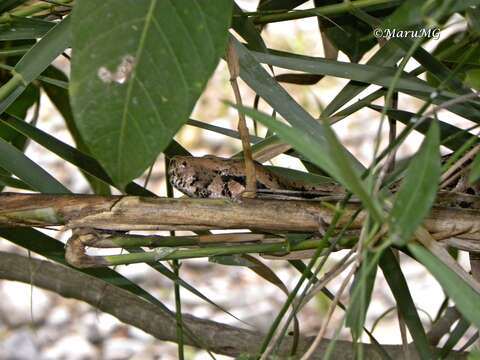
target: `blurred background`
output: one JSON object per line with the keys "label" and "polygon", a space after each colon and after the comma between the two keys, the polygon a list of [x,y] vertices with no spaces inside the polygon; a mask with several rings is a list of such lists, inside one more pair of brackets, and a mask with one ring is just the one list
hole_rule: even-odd
{"label": "blurred background", "polygon": [[[16,282],[0,281],[0,359],[74,359],[78,360],[101,359],[176,359],[176,345],[157,340],[140,330],[120,323],[117,319],[86,304]],[[285,294],[246,268],[210,264],[206,259],[182,261],[180,276],[205,295],[246,322],[264,331],[268,329],[285,300]],[[264,31],[263,35],[268,47],[306,55],[323,57],[323,49],[316,18],[270,24]],[[226,63],[221,62],[196,106],[191,118],[225,128],[236,129],[237,112],[222,101],[233,100]],[[372,110],[363,109],[334,126],[339,138],[363,164],[368,165],[372,159],[374,139],[378,130],[380,115]],[[397,344],[401,342],[394,302],[382,275],[378,274],[366,324],[369,329],[376,323],[373,333],[379,342]],[[435,316],[444,297],[441,289],[434,279],[412,261],[402,257],[402,267],[426,328]],[[240,142],[213,132],[186,125],[177,133],[177,140],[194,155],[201,156],[208,154],[229,157],[241,150]],[[87,193],[90,188],[77,169],[31,141],[25,153],[75,193]],[[326,77],[313,86],[283,85],[302,106],[315,117],[319,116],[323,107],[330,102],[348,80]],[[145,265],[120,266],[115,269],[128,277],[174,309],[173,283]],[[182,308],[185,313],[238,326],[244,326],[235,319],[206,303],[186,290],[182,290]],[[38,127],[66,143],[73,144],[63,121],[46,96],[42,96]],[[315,335],[320,327],[329,302],[321,294],[303,310],[299,317],[303,335]],[[164,161],[161,155],[154,165],[147,188],[159,195],[166,195]],[[299,278],[299,274],[283,261],[263,260],[290,289]],[[408,156],[416,150],[423,136],[413,133],[399,152],[399,157]],[[302,165],[294,158],[279,155],[272,163],[276,165],[303,170]],[[424,46],[429,50],[434,49],[436,44],[457,28],[465,25],[452,18],[452,26],[442,31],[439,40],[431,40]],[[415,112],[420,106],[420,101],[401,94],[399,101],[401,109]],[[253,106],[254,93],[240,81],[243,100],[246,105]],[[440,113],[439,117],[448,122],[463,127],[472,125],[450,114]],[[328,337],[332,336],[342,318],[341,310],[337,310],[329,327]],[[25,250],[0,239],[0,249],[24,254]],[[244,10],[254,11],[258,2],[254,0],[236,1]],[[190,359],[205,359],[207,353],[190,348],[186,355]],[[335,293],[344,277],[340,276],[329,284],[328,288]],[[50,230],[49,234],[65,241],[70,233]],[[65,58],[59,58],[56,64],[68,73],[69,65]],[[272,110],[261,101],[259,108],[269,114]],[[460,254],[460,262],[469,269],[465,254]],[[340,338],[350,339],[349,331],[343,331]],[[407,65],[407,71],[417,65],[413,60]],[[300,8],[313,8],[313,2],[308,2]],[[339,61],[349,61],[346,56],[340,52]],[[259,126],[259,135],[263,136],[267,130]],[[372,55],[373,51],[361,59],[362,64]],[[343,254],[339,251],[332,259],[339,259]],[[381,134],[386,141],[386,127]],[[146,176],[136,182],[143,184]],[[368,93],[378,88],[370,86]],[[348,301],[348,294],[341,300]],[[31,108],[29,116],[34,116]],[[333,265],[333,260],[326,265]],[[277,69],[276,74],[283,73]]]}

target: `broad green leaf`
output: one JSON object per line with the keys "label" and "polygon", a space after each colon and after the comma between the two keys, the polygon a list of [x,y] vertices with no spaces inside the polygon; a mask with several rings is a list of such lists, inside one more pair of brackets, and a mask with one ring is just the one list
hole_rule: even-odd
{"label": "broad green leaf", "polygon": [[446,265],[424,247],[415,243],[412,243],[407,246],[411,252],[430,272],[437,280],[450,298],[455,304],[457,309],[467,320],[471,321],[474,326],[480,329],[480,313],[478,310],[478,305],[480,302],[480,295],[469,285]]}
{"label": "broad green leaf", "polygon": [[0,114],[4,112],[16,99],[25,89],[27,85],[38,77],[50,64],[50,63],[68,47],[70,42],[70,17],[67,17],[54,27],[23,56],[19,62],[15,66],[12,78],[0,88]]}
{"label": "broad green leaf", "polygon": [[314,121],[310,123],[308,128],[300,123],[298,128],[294,127],[290,127],[267,115],[256,110],[244,107],[237,108],[253,119],[262,123],[269,128],[275,131],[282,140],[291,145],[300,153],[309,159],[310,161],[323,169],[358,197],[376,220],[382,219],[382,214],[378,204],[369,194],[364,183],[360,180],[360,174],[354,163],[350,159],[345,149],[341,144],[333,131],[328,124]]}
{"label": "broad green leaf", "polygon": [[27,157],[20,151],[12,145],[0,138],[0,167],[15,175],[29,186],[37,191],[44,193],[69,193],[69,190],[34,162]]}
{"label": "broad green leaf", "polygon": [[170,143],[172,137],[186,121],[225,49],[233,2],[228,0],[219,2],[189,1],[127,0],[122,1],[108,0],[100,4],[94,0],[83,0],[76,5],[73,12],[73,45],[70,96],[78,129],[91,152],[101,162],[116,184],[122,186],[142,173]]}
{"label": "broad green leaf", "polygon": [[386,249],[380,259],[379,263],[385,278],[396,301],[399,313],[401,313],[411,335],[416,348],[421,357],[425,359],[434,358],[425,331],[421,322],[409,290],[407,282],[403,274],[398,262],[391,249]]}
{"label": "broad green leaf", "polygon": [[441,170],[439,144],[439,131],[437,122],[433,122],[428,133],[417,154],[409,165],[405,179],[396,196],[390,215],[390,236],[392,241],[398,245],[404,245],[412,236],[417,227],[422,223],[424,218],[428,213],[435,200]]}
{"label": "broad green leaf", "polygon": [[371,263],[374,258],[373,253],[367,252],[361,266],[357,271],[355,275],[354,280],[350,288],[350,295],[356,294],[351,299],[350,305],[347,310],[346,318],[345,322],[346,326],[350,328],[354,342],[358,342],[363,330],[367,312],[369,307],[376,277],[378,267],[375,263],[372,267]]}

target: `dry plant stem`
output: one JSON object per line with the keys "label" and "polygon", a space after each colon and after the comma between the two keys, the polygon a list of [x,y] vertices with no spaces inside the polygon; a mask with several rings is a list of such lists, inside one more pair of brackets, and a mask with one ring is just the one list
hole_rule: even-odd
{"label": "dry plant stem", "polygon": [[445,334],[449,333],[451,327],[457,320],[461,318],[461,315],[456,308],[457,307],[452,306],[447,308],[444,315],[439,319],[434,324],[427,334],[428,341],[431,345],[436,346],[440,340]]}
{"label": "dry plant stem", "polygon": [[443,174],[442,175],[440,181],[441,183],[440,188],[442,188],[449,184],[452,180],[448,179],[452,176],[451,175],[455,173],[457,169],[461,168],[464,164],[475,156],[480,150],[480,145],[477,145],[472,149],[465,154]]}
{"label": "dry plant stem", "polygon": [[324,322],[321,328],[314,341],[311,345],[307,352],[302,356],[301,360],[307,360],[312,358],[325,334],[328,324],[339,301],[339,300],[351,278],[355,272],[357,266],[353,266],[349,273],[341,285],[333,301],[330,306]]}
{"label": "dry plant stem", "polygon": [[332,268],[329,272],[324,275],[322,279],[320,279],[318,283],[316,283],[296,308],[297,313],[299,311],[315,296],[332,280],[339,275],[349,266],[357,260],[354,258],[348,260],[346,255],[341,261]]}
{"label": "dry plant stem", "polygon": [[446,109],[450,106],[461,103],[465,102],[467,100],[473,99],[479,96],[479,94],[475,92],[473,93],[469,93],[441,103],[431,110],[425,113],[419,120],[419,122],[437,113],[441,110]]}
{"label": "dry plant stem", "polygon": [[[242,196],[252,198],[256,196],[256,182],[255,165],[252,156],[252,152],[250,142],[250,137],[244,113],[238,110],[239,121],[238,122],[238,131],[241,138],[245,164],[246,184],[245,191]],[[230,81],[234,94],[236,103],[238,106],[242,106],[242,100],[237,80],[240,73],[240,67],[238,57],[231,39],[229,41],[226,58],[230,74]]]}
{"label": "dry plant stem", "polygon": [[[348,259],[352,254],[354,249],[351,249],[340,261],[317,282],[303,298],[298,301],[293,305],[293,309],[285,320],[284,323],[289,324],[295,315],[297,313],[316,295],[334,278],[341,274],[343,271],[355,261],[355,259]],[[277,331],[276,335],[272,339],[272,340],[260,359],[261,360],[267,359],[279,342],[280,337],[285,331]]]}
{"label": "dry plant stem", "polygon": [[427,248],[433,254],[438,258],[447,266],[459,276],[468,284],[480,295],[480,283],[466,272],[450,255],[447,250],[440,245],[430,234],[422,225],[416,230],[415,235],[419,242]]}
{"label": "dry plant stem", "polygon": [[[140,230],[200,230],[223,229],[250,229],[261,231],[276,231],[317,232],[319,215],[326,223],[330,223],[336,211],[320,201],[243,199],[240,203],[221,199],[163,198],[128,196],[63,195],[0,193],[0,225],[9,227],[22,226],[48,227],[65,225],[70,228],[84,227],[105,230],[133,231]],[[432,233],[447,233],[465,229],[465,233],[454,236],[459,240],[472,240],[471,244],[465,243],[465,250],[480,241],[479,210],[442,207],[434,207],[422,226]],[[349,223],[351,216],[362,206],[356,202],[347,205],[337,224],[339,230]],[[350,226],[351,230],[360,229],[367,215],[362,210]],[[468,196],[467,199],[479,199],[475,196]],[[455,199],[448,195],[448,201]]]}

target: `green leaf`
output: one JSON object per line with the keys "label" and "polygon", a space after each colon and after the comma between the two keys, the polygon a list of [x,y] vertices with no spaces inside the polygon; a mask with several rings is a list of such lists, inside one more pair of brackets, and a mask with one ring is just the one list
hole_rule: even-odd
{"label": "green leaf", "polygon": [[[316,120],[297,103],[265,70],[257,61],[250,51],[234,38],[231,38],[237,52],[240,63],[240,77],[279,114],[289,122],[292,126],[305,129],[309,133],[315,133],[319,142],[326,144],[325,140],[325,136],[319,128]],[[364,170],[362,164],[354,157],[349,154],[349,160],[352,161],[355,171],[359,172]],[[341,151],[344,152],[345,148]]]}
{"label": "green leaf", "polygon": [[[440,140],[442,145],[454,151],[462,147],[466,142],[471,140],[475,136],[470,133],[455,126],[442,121],[431,118],[424,118],[421,123],[415,125],[414,131],[415,130],[425,135],[427,134],[433,122],[438,122],[440,129]],[[393,119],[401,122],[405,125],[413,125],[418,118],[417,114],[406,111],[394,109],[386,109],[386,115]],[[368,107],[380,113],[382,112],[383,107],[376,105],[369,105]]]}
{"label": "green leaf", "polygon": [[0,24],[0,40],[4,41],[7,40],[11,40],[34,39],[42,37],[52,28],[55,26],[55,22],[52,22],[33,18],[15,17],[8,22],[4,24]]}
{"label": "green leaf", "polygon": [[[8,120],[3,119],[2,122],[36,142],[65,160],[76,166],[81,170],[108,184],[113,185],[112,181],[97,161],[93,158],[70,146],[62,142],[56,138],[25,122],[10,116]],[[152,193],[133,182],[127,185],[126,192],[129,194],[143,196],[152,196]],[[170,145],[170,146],[179,152],[178,144],[174,143]]]}
{"label": "green leaf", "polygon": [[468,180],[470,184],[472,184],[476,182],[480,179],[480,154],[477,154],[475,157],[473,162],[472,163],[469,175],[469,179]]}
{"label": "green leaf", "polygon": [[478,310],[478,305],[480,302],[480,295],[469,285],[446,265],[440,260],[425,248],[415,243],[411,243],[407,246],[411,252],[430,272],[437,280],[447,294],[455,304],[458,311],[476,327],[480,329],[480,313]]}
{"label": "green leaf", "polygon": [[357,271],[355,275],[354,280],[350,288],[350,294],[354,294],[357,296],[352,296],[350,305],[348,308],[346,316],[346,326],[351,328],[352,337],[355,342],[358,341],[362,333],[368,308],[370,303],[377,272],[377,265],[372,266],[371,263],[374,258],[373,253],[367,252],[361,266]]}
{"label": "green leaf", "polygon": [[3,175],[1,171],[0,172],[0,186],[8,186],[14,188],[22,189],[24,190],[33,191],[33,189],[28,185],[22,181],[15,178],[9,176]]}
{"label": "green leaf", "polygon": [[38,77],[50,64],[59,55],[69,46],[70,40],[70,17],[67,17],[54,27],[24,55],[16,65],[13,72],[13,77],[5,84],[0,89],[0,113],[3,113],[8,106],[13,103],[16,99],[25,89],[27,85]]}
{"label": "green leaf", "polygon": [[[327,117],[333,114],[348,102],[367,88],[369,84],[354,81],[350,81],[336,96],[325,108],[321,116]],[[405,52],[397,47],[393,41],[389,41],[379,49],[367,62],[368,65],[391,66],[395,65],[404,53]]]}
{"label": "green leaf", "polygon": [[390,219],[391,240],[398,245],[404,245],[412,236],[417,227],[422,223],[424,218],[428,213],[435,200],[441,170],[439,146],[439,131],[437,122],[433,122],[428,133],[417,154],[408,166],[406,177],[398,192],[390,214]]}
{"label": "green leaf", "polygon": [[460,341],[470,326],[470,322],[462,318],[458,322],[455,327],[451,332],[440,353],[440,358],[444,360],[453,349]]}
{"label": "green leaf", "polygon": [[[9,118],[11,113],[12,115],[22,118],[25,118],[28,110],[35,102],[39,100],[40,93],[39,88],[30,84],[20,96],[11,104],[7,110],[7,114],[0,115],[0,118],[5,119]],[[11,128],[0,122],[0,137],[13,145],[18,149],[23,151],[27,143],[27,138],[19,133],[12,130]]]}
{"label": "green leaf", "polygon": [[[80,134],[75,123],[69,100],[68,90],[48,83],[42,83],[42,87],[49,98],[55,106],[62,116],[73,139],[76,145],[77,149],[87,155],[91,154]],[[82,171],[82,173],[90,185],[95,194],[104,195],[111,195],[110,187],[105,182],[101,181],[87,172]],[[43,73],[45,75],[68,83],[68,78],[62,71],[50,65]],[[107,177],[102,168],[101,172]]]}
{"label": "green leaf", "polygon": [[399,312],[401,313],[411,335],[416,348],[421,357],[421,358],[428,359],[434,358],[432,351],[425,332],[409,290],[408,285],[400,267],[397,259],[394,255],[391,249],[386,249],[380,259],[379,264],[386,280],[395,298]]}
{"label": "green leaf", "polygon": [[12,145],[0,138],[0,167],[15,175],[29,186],[37,191],[44,193],[69,193],[69,190],[34,162],[27,157],[20,151]]}
{"label": "green leaf", "polygon": [[28,1],[29,0],[3,0],[0,4],[0,13],[10,10]]}
{"label": "green leaf", "polygon": [[465,80],[467,85],[477,90],[480,90],[480,69],[475,69],[466,72],[466,78]]}
{"label": "green leaf", "polygon": [[103,164],[115,183],[121,186],[140,175],[170,143],[172,137],[186,121],[225,49],[232,8],[232,1],[210,2],[196,1],[112,0],[104,1],[100,7],[96,0],[83,0],[76,5],[73,12],[73,36],[72,75],[70,85],[70,96],[78,128],[91,152]]}
{"label": "green leaf", "polygon": [[[395,76],[396,69],[391,67],[350,63],[307,56],[288,53],[269,49],[269,53],[251,52],[257,61],[290,70],[301,71],[312,74],[328,75],[362,82],[366,83],[379,85],[385,87],[389,87]],[[411,90],[429,94],[436,89],[430,86],[426,82],[406,73],[402,73],[396,88],[399,91]]]}
{"label": "green leaf", "polygon": [[362,58],[362,56],[376,44],[376,40],[366,37],[367,35],[371,34],[372,28],[356,17],[347,15],[335,20],[335,25],[326,20],[324,22],[329,25],[325,27],[325,33],[336,48],[345,53],[349,58],[351,62],[356,63]]}

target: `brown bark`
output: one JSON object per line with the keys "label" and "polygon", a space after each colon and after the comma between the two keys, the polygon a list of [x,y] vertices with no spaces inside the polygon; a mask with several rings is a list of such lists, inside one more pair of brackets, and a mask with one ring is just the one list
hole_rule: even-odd
{"label": "brown bark", "polygon": [[[332,208],[319,201],[243,199],[239,202],[224,200],[183,198],[179,199],[165,198],[153,198],[128,196],[55,195],[1,193],[0,198],[1,207],[0,214],[0,226],[35,226],[40,227],[66,225],[72,228],[90,228],[110,230],[196,230],[223,229],[245,229],[274,231],[317,232],[320,224],[330,222],[334,214]],[[424,222],[424,227],[438,239],[453,237],[462,240],[452,241],[451,245],[469,251],[478,251],[480,238],[480,210],[435,206]],[[351,202],[345,210],[337,226],[344,225],[361,204]],[[352,225],[352,229],[360,228],[366,214],[361,212]],[[471,201],[478,202],[478,198],[471,195]]]}
{"label": "brown bark", "polygon": [[[174,317],[161,311],[159,307],[127,291],[103,282],[103,281],[74,269],[43,260],[31,259],[15,254],[0,252],[0,279],[19,281],[27,283],[55,292],[62,296],[84,301],[116,317],[121,321],[141,329],[160,340],[176,342],[176,323]],[[260,347],[264,334],[257,331],[249,330],[198,318],[188,315],[183,315],[184,323],[206,349],[216,353],[233,356],[237,356],[241,354],[254,354]],[[345,359],[355,359],[352,344],[347,341],[338,341],[332,354],[332,358]],[[402,345],[384,345],[383,347],[392,359],[401,358],[403,350]],[[366,359],[381,359],[373,345],[364,344],[364,354]],[[324,339],[312,359],[321,359],[331,340]],[[300,352],[305,351],[311,342],[312,338],[302,338],[300,344]],[[291,343],[289,338],[282,345],[279,354],[288,354]],[[450,358],[455,359],[466,359],[468,354],[453,351]],[[189,345],[199,346],[187,336],[184,341]],[[33,275],[29,269],[35,269]],[[412,354],[416,354],[413,347]]]}

